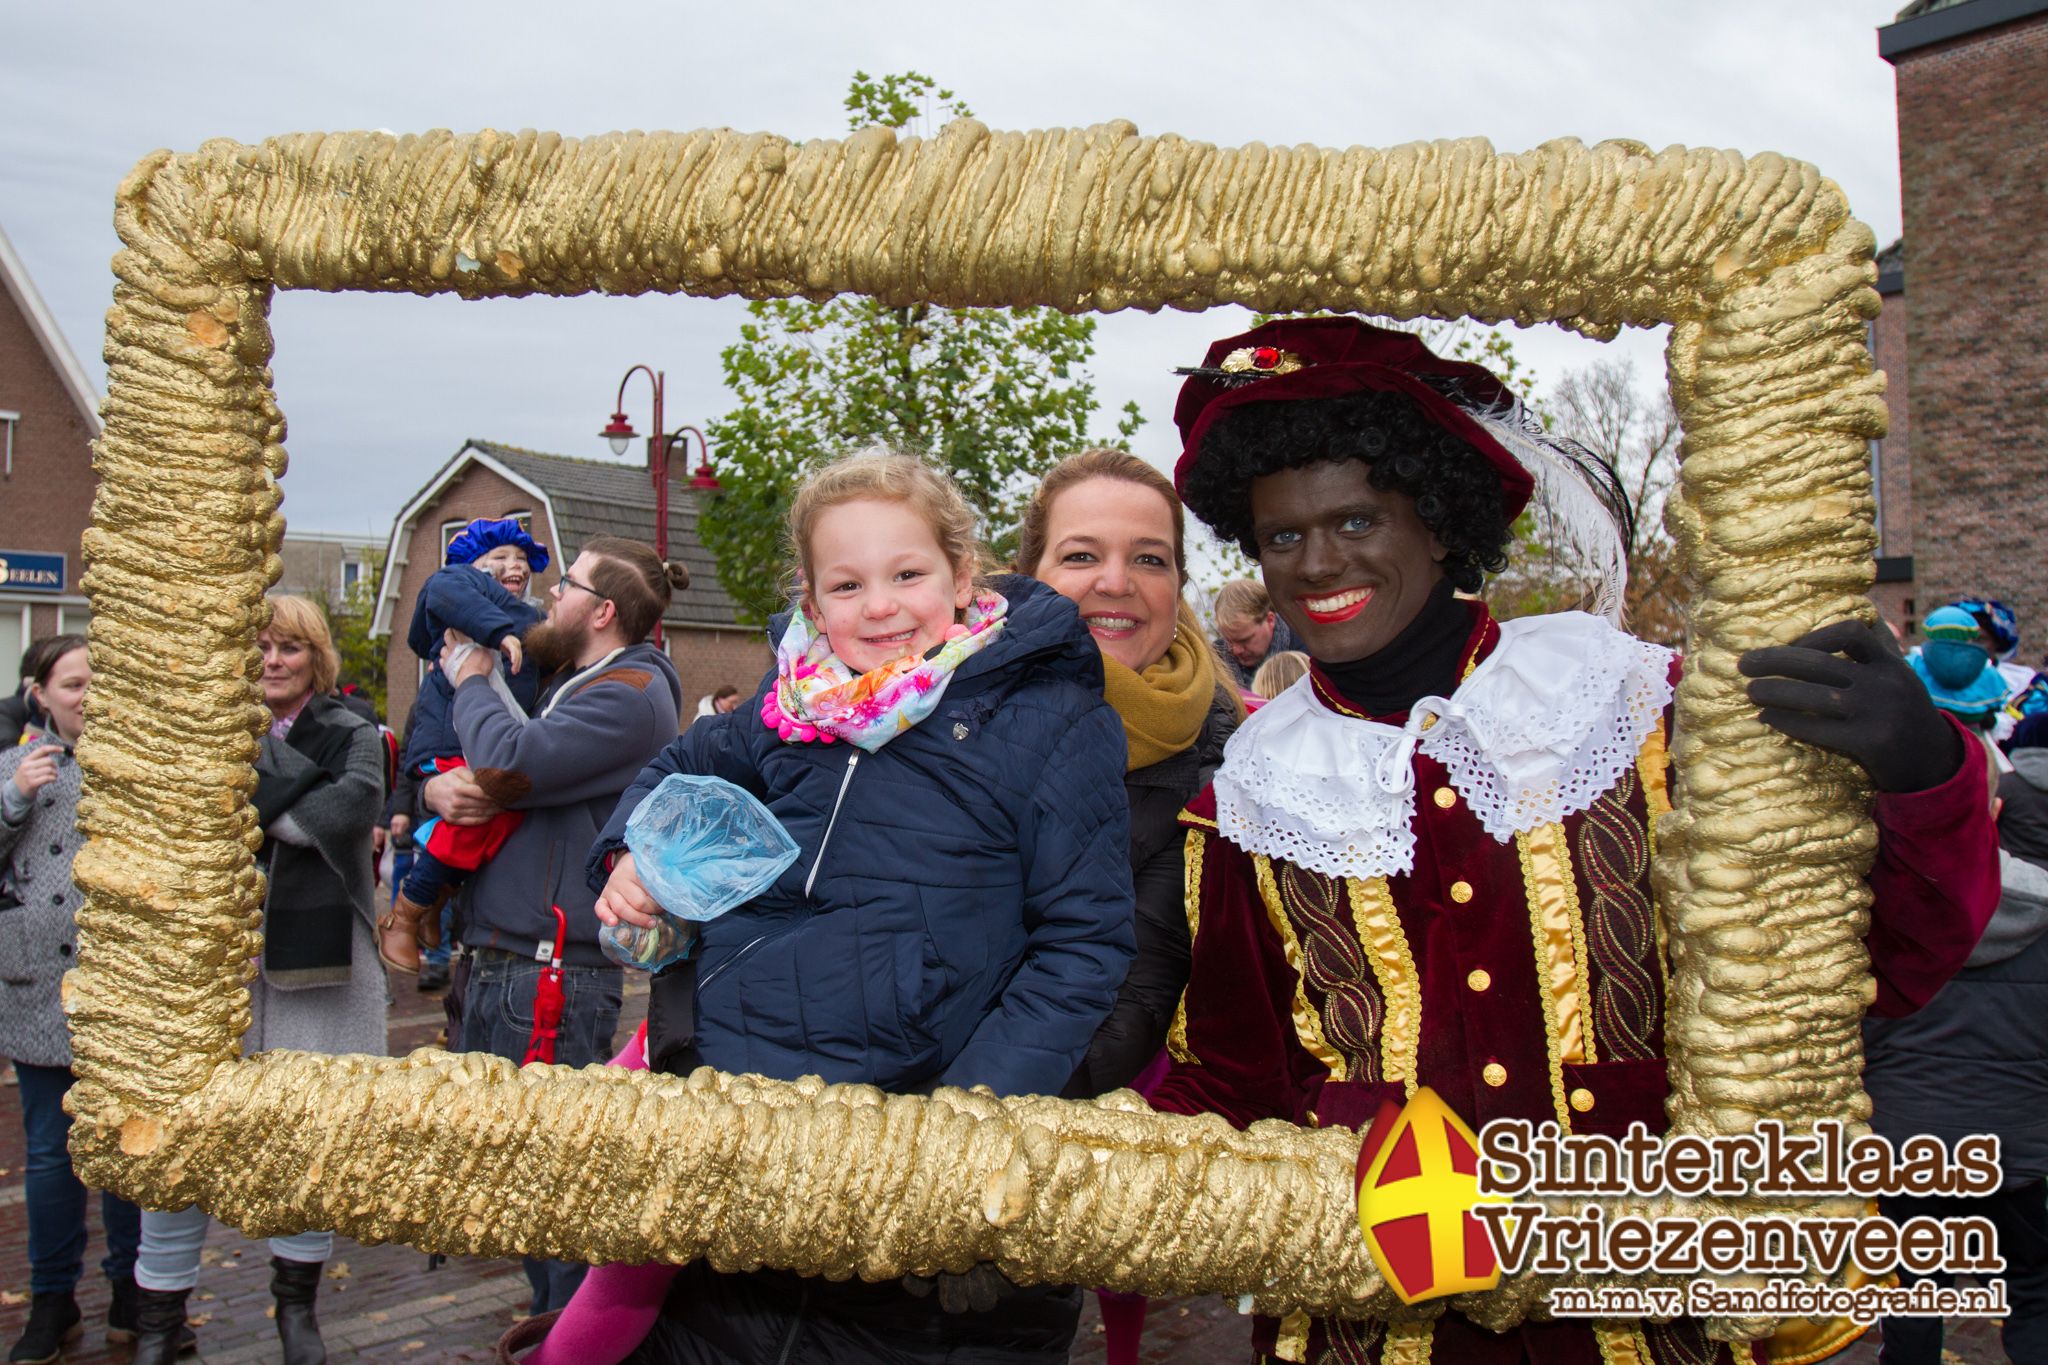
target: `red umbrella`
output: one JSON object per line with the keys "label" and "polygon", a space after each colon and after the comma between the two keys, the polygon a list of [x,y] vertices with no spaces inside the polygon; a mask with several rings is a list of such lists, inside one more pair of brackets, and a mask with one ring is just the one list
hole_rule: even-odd
{"label": "red umbrella", "polygon": [[557,925],[550,962],[537,979],[533,1016],[534,1024],[522,1065],[535,1062],[554,1063],[557,1034],[564,1006],[562,962],[567,920],[559,906],[551,906]]}

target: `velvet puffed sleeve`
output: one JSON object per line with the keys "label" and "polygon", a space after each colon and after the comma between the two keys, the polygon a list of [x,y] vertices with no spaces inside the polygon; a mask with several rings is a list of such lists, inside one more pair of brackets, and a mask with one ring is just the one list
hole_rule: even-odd
{"label": "velvet puffed sleeve", "polygon": [[1921,1008],[1966,962],[1999,904],[2000,885],[1997,828],[1990,809],[1988,752],[1982,744],[1966,736],[1963,765],[1948,780],[1922,792],[1879,794],[1874,813],[1879,835],[1878,854],[1867,879],[1874,897],[1867,940],[1878,991],[1871,1013],[1894,1018]]}

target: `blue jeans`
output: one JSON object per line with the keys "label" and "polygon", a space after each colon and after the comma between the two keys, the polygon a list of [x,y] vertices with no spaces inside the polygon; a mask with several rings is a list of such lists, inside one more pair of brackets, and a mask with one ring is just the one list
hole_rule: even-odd
{"label": "blue jeans", "polygon": [[[86,1190],[73,1171],[68,1150],[71,1117],[62,1110],[62,1099],[75,1080],[69,1067],[46,1067],[15,1061],[26,1139],[25,1186],[32,1293],[71,1293],[82,1276],[86,1241]],[[109,1279],[120,1280],[132,1275],[140,1237],[139,1208],[116,1195],[103,1192],[101,1210],[108,1250],[101,1264]]]}
{"label": "blue jeans", "polygon": [[[463,1000],[462,1044],[465,1050],[486,1052],[520,1062],[524,1058],[532,1030],[534,999],[543,963],[483,949],[474,954]],[[571,1066],[602,1064],[614,1054],[613,1040],[622,1003],[622,970],[616,967],[569,967],[563,969],[564,1008],[556,1039],[555,1062]],[[531,1312],[539,1313],[564,1308],[588,1269],[586,1265],[529,1258],[522,1260],[532,1291]]]}
{"label": "blue jeans", "polygon": [[[155,1291],[189,1291],[198,1283],[204,1244],[212,1220],[203,1209],[192,1206],[174,1212],[150,1210],[143,1212],[141,1246],[134,1270],[140,1288]],[[333,1233],[316,1231],[269,1239],[269,1250],[275,1258],[313,1264],[323,1263],[332,1255]]]}

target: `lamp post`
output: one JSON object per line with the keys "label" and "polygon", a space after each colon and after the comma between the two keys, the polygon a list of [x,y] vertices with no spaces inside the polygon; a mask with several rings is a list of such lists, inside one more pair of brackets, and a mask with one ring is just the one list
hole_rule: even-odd
{"label": "lamp post", "polygon": [[[607,440],[614,455],[623,457],[637,434],[624,413],[624,390],[636,372],[644,372],[651,382],[653,401],[653,435],[648,438],[648,459],[655,496],[654,547],[659,558],[668,560],[669,457],[672,446],[681,440],[687,449],[687,435],[695,435],[703,456],[689,483],[693,493],[717,493],[721,489],[712,466],[708,442],[700,429],[686,424],[669,433],[664,422],[665,375],[643,364],[635,364],[622,377],[611,419],[600,433]],[[658,645],[662,643],[661,625],[657,622],[654,639]]]}

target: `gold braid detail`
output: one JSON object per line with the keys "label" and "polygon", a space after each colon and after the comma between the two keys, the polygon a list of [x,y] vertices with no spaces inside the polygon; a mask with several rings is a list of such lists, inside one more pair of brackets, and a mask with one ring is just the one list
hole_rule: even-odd
{"label": "gold braid detail", "polygon": [[[1184,909],[1188,925],[1191,958],[1199,928],[1202,867],[1206,840],[1202,829],[1188,828],[1184,844]],[[1184,988],[1176,1007],[1167,1038],[1168,1054],[1179,1063],[1199,1065],[1201,1060],[1191,1050],[1187,1036],[1186,989]]]}
{"label": "gold braid detail", "polygon": [[1286,960],[1295,980],[1292,1015],[1297,1038],[1305,1050],[1328,1070],[1332,1079],[1342,1081],[1349,1079],[1349,1068],[1343,1056],[1330,1045],[1325,1035],[1321,1016],[1307,998],[1308,970],[1301,944],[1295,932],[1272,870],[1271,860],[1266,855],[1253,855],[1258,890],[1269,921],[1281,941]]}

